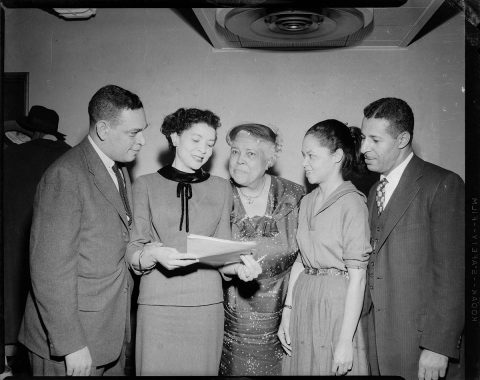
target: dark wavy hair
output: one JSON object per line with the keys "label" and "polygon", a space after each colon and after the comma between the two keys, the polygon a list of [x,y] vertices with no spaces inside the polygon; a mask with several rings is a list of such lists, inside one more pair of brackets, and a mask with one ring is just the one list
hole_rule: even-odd
{"label": "dark wavy hair", "polygon": [[341,174],[344,179],[350,179],[355,175],[362,174],[365,170],[365,165],[360,153],[361,137],[361,130],[357,127],[349,127],[345,124],[335,119],[328,119],[317,123],[307,130],[305,136],[310,135],[316,138],[321,146],[327,147],[332,153],[339,149],[343,151],[343,159],[341,169]]}
{"label": "dark wavy hair", "polygon": [[200,123],[204,123],[215,129],[215,130],[221,126],[220,120],[218,116],[209,110],[200,110],[196,108],[180,108],[172,114],[167,115],[164,119],[161,128],[161,132],[166,136],[170,148],[174,149],[171,137],[171,133],[176,133],[179,135],[184,131],[189,129],[193,124]]}
{"label": "dark wavy hair", "polygon": [[397,137],[401,133],[407,131],[410,135],[410,143],[412,142],[414,126],[414,117],[412,109],[404,100],[396,98],[381,98],[371,103],[365,107],[363,112],[365,117],[368,118],[387,119],[390,123],[390,133],[393,137]]}
{"label": "dark wavy hair", "polygon": [[93,96],[88,104],[89,122],[91,127],[96,124],[100,120],[107,120],[115,123],[118,119],[119,114],[124,110],[135,110],[143,108],[143,104],[142,103],[137,95],[127,90],[115,85],[106,85],[98,90]]}

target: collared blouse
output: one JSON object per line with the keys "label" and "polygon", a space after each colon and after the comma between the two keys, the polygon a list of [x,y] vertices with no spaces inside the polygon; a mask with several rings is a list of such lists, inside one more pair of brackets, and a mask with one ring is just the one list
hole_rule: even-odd
{"label": "collared blouse", "polygon": [[301,255],[298,256],[297,261],[301,261],[304,265],[313,268],[335,268],[345,271],[349,268],[366,268],[371,250],[370,241],[370,232],[368,218],[368,212],[365,196],[349,181],[345,181],[322,203],[318,202],[319,189],[317,188],[303,198],[300,206],[297,239]]}

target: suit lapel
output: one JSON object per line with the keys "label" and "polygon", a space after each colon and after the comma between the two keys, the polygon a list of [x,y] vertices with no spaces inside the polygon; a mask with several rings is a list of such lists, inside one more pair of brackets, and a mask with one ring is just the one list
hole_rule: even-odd
{"label": "suit lapel", "polygon": [[[380,218],[380,222],[384,225],[376,248],[377,252],[381,249],[388,236],[399,221],[417,194],[420,189],[420,185],[418,179],[422,176],[423,162],[421,159],[414,155],[405,170],[385,209]],[[376,212],[375,202],[371,201],[369,205],[369,212]],[[369,198],[374,198],[374,196]]]}
{"label": "suit lapel", "polygon": [[377,211],[375,199],[376,189],[379,183],[379,181],[378,181],[372,186],[367,199],[367,206],[369,213],[369,224],[373,229],[372,224],[372,216],[374,212],[376,213]]}
{"label": "suit lapel", "polygon": [[[124,206],[120,196],[120,194],[115,185],[104,164],[86,137],[80,144],[85,155],[86,160],[89,172],[92,174],[94,184],[107,200],[117,211],[125,226],[128,226],[128,223]],[[127,173],[125,177],[126,182],[130,185],[130,181]]]}

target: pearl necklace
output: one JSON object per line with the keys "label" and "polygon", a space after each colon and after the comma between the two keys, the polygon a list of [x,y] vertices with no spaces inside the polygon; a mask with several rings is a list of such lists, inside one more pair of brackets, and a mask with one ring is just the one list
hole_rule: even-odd
{"label": "pearl necklace", "polygon": [[247,203],[247,204],[251,205],[254,201],[262,195],[265,187],[266,182],[266,178],[264,175],[263,180],[263,184],[261,189],[259,193],[256,195],[251,196],[247,195],[239,188],[238,189],[239,193],[243,196]]}

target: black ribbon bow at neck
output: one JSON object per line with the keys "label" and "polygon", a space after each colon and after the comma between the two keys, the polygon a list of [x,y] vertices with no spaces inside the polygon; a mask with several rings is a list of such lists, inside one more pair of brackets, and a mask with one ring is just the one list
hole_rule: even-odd
{"label": "black ribbon bow at neck", "polygon": [[177,197],[181,199],[181,215],[179,229],[181,232],[184,218],[185,216],[185,231],[189,233],[189,224],[188,201],[192,198],[193,194],[192,190],[191,183],[199,183],[209,179],[210,174],[200,169],[192,173],[187,173],[179,170],[169,165],[162,167],[158,172],[159,174],[168,179],[173,181],[178,182],[177,189]]}
{"label": "black ribbon bow at neck", "polygon": [[179,182],[177,186],[177,197],[181,197],[181,210],[182,210],[179,228],[181,232],[183,223],[184,213],[185,211],[185,222],[186,232],[189,233],[189,227],[188,204],[188,200],[192,198],[192,188],[190,183]]}

